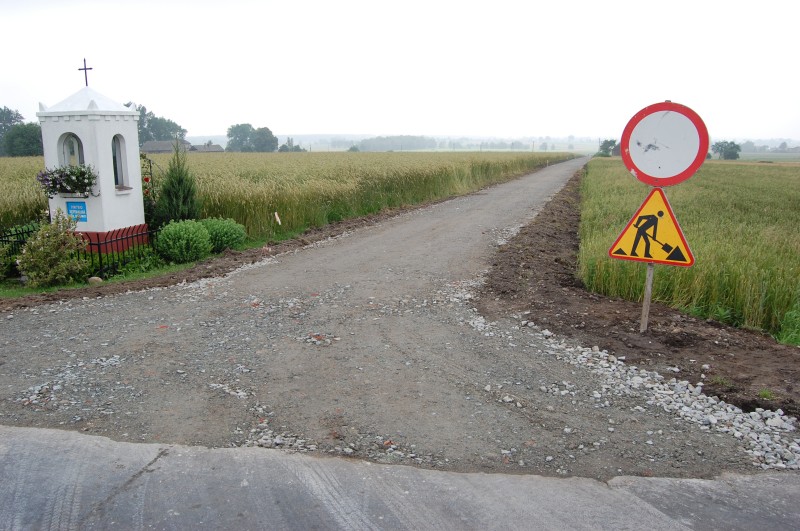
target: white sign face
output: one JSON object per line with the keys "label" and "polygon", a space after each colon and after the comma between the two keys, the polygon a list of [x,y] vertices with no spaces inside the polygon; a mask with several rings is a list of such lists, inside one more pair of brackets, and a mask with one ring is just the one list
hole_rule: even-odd
{"label": "white sign face", "polygon": [[634,128],[630,137],[629,154],[636,168],[655,178],[670,178],[680,174],[690,167],[697,155],[700,144],[700,138],[696,128],[689,118],[679,113],[668,111],[659,111],[644,117]]}
{"label": "white sign face", "polygon": [[653,186],[659,187],[677,184],[691,177],[703,163],[707,155],[709,143],[708,133],[704,123],[694,111],[682,105],[668,101],[649,106],[638,113],[629,121],[623,133],[620,147],[623,161],[628,170],[639,180]]}

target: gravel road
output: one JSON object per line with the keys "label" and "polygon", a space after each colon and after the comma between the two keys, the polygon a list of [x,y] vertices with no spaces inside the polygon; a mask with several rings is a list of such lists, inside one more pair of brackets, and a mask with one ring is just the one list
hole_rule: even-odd
{"label": "gravel road", "polygon": [[[489,323],[475,310],[473,298],[494,252],[588,161],[584,158],[555,165],[514,181],[472,195],[441,203],[244,267],[224,277],[170,287],[15,310],[2,316],[0,347],[0,424],[51,427],[107,436],[115,440],[203,445],[211,447],[258,446],[460,471],[496,471],[607,478],[620,475],[711,477],[725,471],[758,471],[764,453],[777,454],[772,468],[795,468],[800,451],[791,418],[768,412],[745,421],[732,409],[704,402],[700,419],[680,412],[682,407],[695,408],[700,389],[630,367],[594,347],[570,344],[536,325],[536,315],[514,315]],[[716,423],[739,427],[720,432]],[[669,405],[654,396],[670,396]]]}

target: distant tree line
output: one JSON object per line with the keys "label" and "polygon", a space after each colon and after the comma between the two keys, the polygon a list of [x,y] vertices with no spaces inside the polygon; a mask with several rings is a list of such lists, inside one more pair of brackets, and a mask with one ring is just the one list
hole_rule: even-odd
{"label": "distant tree line", "polygon": [[[41,133],[41,126],[36,122],[24,123],[24,117],[17,111],[4,106],[0,111],[0,156],[43,156],[43,149]],[[140,145],[149,140],[165,140],[184,139],[187,131],[172,120],[156,116],[143,106],[128,102],[126,106],[139,112],[138,131]]]}
{"label": "distant tree line", "polygon": [[384,136],[366,139],[359,142],[358,147],[360,151],[368,152],[391,151],[402,151],[431,150],[437,147],[436,139],[422,136],[416,136],[402,135],[400,136]]}
{"label": "distant tree line", "polygon": [[[734,142],[728,141],[718,141],[711,146],[711,152],[717,154],[719,159],[728,160],[735,160],[739,158],[739,153],[743,148]],[[613,151],[618,147],[616,140],[612,139],[601,140],[597,156],[607,157],[611,156]]]}
{"label": "distant tree line", "polygon": [[[348,140],[331,141],[333,147],[350,146],[349,151],[379,152],[392,151],[411,151],[445,149],[526,150],[534,147],[519,141],[492,141],[470,142],[466,139],[442,141],[423,136],[400,135],[396,136],[381,136],[362,140],[356,144]],[[24,118],[18,111],[3,106],[0,110],[0,156],[42,156],[43,150],[40,125],[36,122],[25,123]],[[227,132],[228,141],[226,151],[237,152],[301,152],[306,151],[289,136],[279,148],[279,141],[268,127],[255,128],[250,123],[231,125]],[[139,112],[138,131],[140,145],[149,140],[160,141],[184,139],[188,131],[174,121],[156,116],[144,106],[129,102],[124,105]],[[765,145],[757,146],[753,141],[746,141],[742,145],[727,141],[720,141],[712,144],[711,151],[721,159],[734,160],[739,158],[739,153],[780,152],[794,151],[799,148],[790,148],[785,141],[774,149]],[[601,140],[597,155],[610,156],[617,145],[616,139]],[[537,144],[540,151],[556,148],[548,144],[549,137],[545,137],[545,141]]]}
{"label": "distant tree line", "polygon": [[155,116],[153,112],[148,111],[146,107],[142,105],[138,105],[132,102],[129,102],[124,105],[139,112],[138,130],[139,142],[140,146],[149,141],[166,141],[178,139],[183,140],[188,131],[173,121],[162,117]]}
{"label": "distant tree line", "polygon": [[[43,149],[41,133],[41,126],[37,123],[24,123],[24,118],[18,111],[3,107],[0,111],[0,156],[43,156]],[[165,140],[184,139],[187,131],[172,120],[156,116],[142,105],[137,105],[129,101],[126,106],[139,112],[138,131],[140,145],[149,140]]]}
{"label": "distant tree line", "polygon": [[278,152],[306,152],[307,150],[302,148],[300,145],[295,145],[293,140],[291,137],[287,137],[287,141],[278,148]]}
{"label": "distant tree line", "polygon": [[744,153],[791,153],[800,151],[800,146],[790,147],[786,141],[782,141],[775,147],[771,147],[767,145],[757,145],[752,141],[746,141],[741,144],[741,152]]}
{"label": "distant tree line", "polygon": [[[4,106],[0,111],[0,156],[43,156],[41,129],[39,123],[24,123],[24,117],[17,111]],[[301,152],[306,150],[295,144],[291,137],[279,148],[277,139],[267,127],[255,128],[249,124],[239,124],[229,127],[227,151],[250,152]],[[129,102],[124,105],[139,113],[138,132],[140,146],[148,141],[168,141],[177,139],[184,140],[188,131],[172,120],[157,116],[143,105],[138,105],[133,102]]]}
{"label": "distant tree line", "polygon": [[43,156],[43,149],[40,124],[34,122],[24,123],[24,117],[17,111],[4,106],[0,111],[0,156]]}

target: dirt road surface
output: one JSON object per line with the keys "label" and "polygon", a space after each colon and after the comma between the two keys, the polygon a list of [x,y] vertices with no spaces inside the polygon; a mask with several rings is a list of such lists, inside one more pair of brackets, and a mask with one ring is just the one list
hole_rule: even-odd
{"label": "dirt road surface", "polygon": [[0,424],[68,429],[128,442],[158,442],[216,447],[261,446],[317,455],[337,455],[455,471],[526,473],[606,479],[619,475],[711,477],[723,472],[756,471],[740,440],[685,420],[650,403],[647,396],[610,389],[591,370],[567,361],[581,349],[538,324],[536,314],[479,311],[475,300],[495,254],[588,160],[584,158],[562,163],[482,192],[412,211],[246,265],[226,276],[124,293],[85,290],[83,297],[37,306],[16,305],[3,314],[0,365]]}

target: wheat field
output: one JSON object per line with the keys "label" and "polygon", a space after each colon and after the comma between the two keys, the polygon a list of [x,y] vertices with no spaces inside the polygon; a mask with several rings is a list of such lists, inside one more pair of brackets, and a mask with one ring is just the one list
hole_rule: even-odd
{"label": "wheat field", "polygon": [[[353,153],[187,153],[188,168],[195,177],[204,217],[220,217],[231,218],[244,225],[252,239],[279,238],[342,219],[368,214],[387,208],[413,204],[471,192],[491,184],[506,180],[573,156],[567,153],[451,152]],[[44,167],[43,157],[0,158],[0,184],[12,192],[0,198],[0,228],[4,229],[36,219],[41,211],[47,208],[47,201],[35,180],[36,173]],[[156,192],[171,155],[150,155],[154,164],[153,179]]]}
{"label": "wheat field", "polygon": [[[748,162],[707,161],[693,177],[680,185],[663,188],[695,259],[693,267],[656,266],[652,298],[698,315],[712,317],[727,323],[791,336],[800,307],[800,163],[761,164]],[[609,258],[608,250],[637,210],[651,188],[627,173],[620,158],[597,159],[589,163],[582,187],[579,264],[579,273],[589,290],[633,300],[642,300],[646,264]]]}

